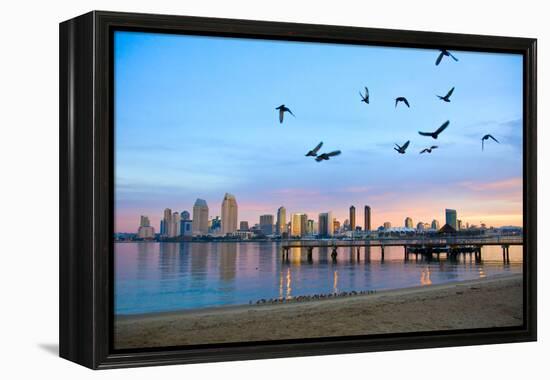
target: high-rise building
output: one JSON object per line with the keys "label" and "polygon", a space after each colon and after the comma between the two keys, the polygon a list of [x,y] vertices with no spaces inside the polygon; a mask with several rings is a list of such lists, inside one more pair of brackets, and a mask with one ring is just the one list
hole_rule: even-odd
{"label": "high-rise building", "polygon": [[431,224],[431,229],[438,230],[440,229],[440,225],[438,220],[434,219]]}
{"label": "high-rise building", "polygon": [[371,230],[371,210],[370,206],[366,205],[364,208],[364,230],[368,232],[369,231]]}
{"label": "high-rise building", "polygon": [[265,214],[267,215],[261,215],[260,218],[260,228],[261,232],[265,235],[273,235],[274,216],[270,214]]}
{"label": "high-rise building", "polygon": [[307,222],[306,234],[309,235],[314,235],[315,233],[315,223],[313,219],[308,219]]}
{"label": "high-rise building", "polygon": [[180,224],[180,236],[181,236],[185,239],[190,239],[192,236],[192,221],[189,219],[181,219]]}
{"label": "high-rise building", "polygon": [[209,220],[208,222],[209,209],[206,201],[202,199],[198,198],[195,203],[193,207],[193,218],[192,223],[193,235],[208,235],[208,228]]}
{"label": "high-rise building", "polygon": [[180,215],[182,221],[183,220],[191,220],[190,217],[190,213],[188,211],[184,210],[185,211],[182,211]]}
{"label": "high-rise building", "polygon": [[391,222],[384,222],[383,226],[384,230],[388,230],[391,229]]}
{"label": "high-rise building", "polygon": [[457,214],[456,210],[452,209],[445,209],[445,214],[446,218],[445,219],[447,224],[454,228],[456,230],[458,229],[457,220]]}
{"label": "high-rise building", "polygon": [[164,211],[163,222],[163,233],[162,235],[166,237],[170,236],[170,227],[172,223],[172,212],[170,208],[166,208]]}
{"label": "high-rise building", "polygon": [[150,225],[150,221],[148,216],[142,216],[144,215],[140,216],[140,227],[149,227]]}
{"label": "high-rise building", "polygon": [[160,223],[160,235],[163,236],[166,234],[165,225],[164,220],[161,220]]}
{"label": "high-rise building", "polygon": [[172,215],[171,225],[170,232],[170,237],[176,237],[180,235],[180,227],[181,229],[180,223],[181,219],[179,213],[175,211]]}
{"label": "high-rise building", "polygon": [[155,235],[155,233],[154,229],[150,224],[149,218],[146,216],[141,216],[140,219],[140,225],[138,229],[138,238],[143,239],[149,240],[150,239],[154,239]]}
{"label": "high-rise building", "polygon": [[223,235],[231,234],[237,231],[238,215],[238,206],[235,197],[231,194],[225,192],[224,198],[222,203],[221,216],[221,231]]}
{"label": "high-rise building", "polygon": [[349,220],[349,226],[352,232],[353,230],[354,232],[356,225],[356,210],[354,206],[352,205],[349,210],[349,215],[350,213]]}
{"label": "high-rise building", "polygon": [[462,220],[458,219],[457,222],[457,230],[461,230],[463,228],[462,224]]}
{"label": "high-rise building", "polygon": [[282,207],[279,207],[277,211],[276,232],[277,234],[281,235],[286,232],[287,232],[286,225],[286,211],[285,207],[281,206]]}
{"label": "high-rise building", "polygon": [[406,217],[404,223],[404,227],[407,228],[411,228],[412,230],[413,226],[413,222],[412,218],[408,217]]}
{"label": "high-rise building", "polygon": [[334,232],[334,224],[332,214],[332,212],[327,212],[325,213],[320,213],[318,217],[318,230],[319,228],[318,234],[322,237],[328,237],[333,236]]}
{"label": "high-rise building", "polygon": [[425,224],[422,222],[418,222],[417,225],[416,229],[418,230],[416,231],[424,231],[425,227]]}
{"label": "high-rise building", "polygon": [[249,230],[249,226],[248,221],[241,221],[240,224],[239,230],[242,231],[247,231]]}
{"label": "high-rise building", "polygon": [[303,213],[293,213],[291,216],[291,236],[301,237],[306,235],[307,231],[307,214]]}

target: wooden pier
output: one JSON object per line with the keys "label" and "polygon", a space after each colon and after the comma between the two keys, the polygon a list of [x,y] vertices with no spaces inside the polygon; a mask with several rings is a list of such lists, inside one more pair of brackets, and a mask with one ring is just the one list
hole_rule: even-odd
{"label": "wooden pier", "polygon": [[[331,250],[331,257],[333,261],[337,261],[338,249],[350,248],[351,252],[356,251],[357,260],[360,260],[360,252],[363,247],[367,253],[368,248],[380,247],[380,260],[385,260],[385,247],[403,247],[404,261],[408,261],[411,255],[414,255],[418,260],[418,256],[429,258],[437,257],[439,259],[441,254],[445,255],[447,259],[455,260],[459,255],[466,254],[474,255],[476,261],[481,261],[481,250],[483,246],[498,246],[502,247],[503,262],[507,263],[510,261],[509,252],[510,246],[518,246],[523,245],[523,240],[516,237],[500,238],[478,239],[463,239],[459,238],[445,239],[401,239],[360,241],[356,240],[351,241],[341,240],[293,240],[282,243],[282,260],[288,260],[290,249],[306,249],[308,261],[312,261],[314,249],[327,248]],[[366,254],[368,254],[370,259],[370,252]]]}

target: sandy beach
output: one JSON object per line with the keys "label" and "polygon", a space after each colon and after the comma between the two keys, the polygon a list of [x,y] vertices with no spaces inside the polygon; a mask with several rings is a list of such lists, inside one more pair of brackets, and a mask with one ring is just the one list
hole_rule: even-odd
{"label": "sandy beach", "polygon": [[477,280],[403,289],[383,291],[371,294],[295,303],[233,306],[199,310],[123,316],[117,316],[115,323],[115,348],[120,349],[218,343],[356,335],[497,327],[517,326],[522,324],[522,275],[515,274]]}

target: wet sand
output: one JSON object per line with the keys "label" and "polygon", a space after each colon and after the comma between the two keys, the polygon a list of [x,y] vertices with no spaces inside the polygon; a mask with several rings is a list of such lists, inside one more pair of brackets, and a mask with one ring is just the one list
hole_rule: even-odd
{"label": "wet sand", "polygon": [[322,337],[327,336],[366,335],[372,334],[518,326],[522,324],[522,275],[515,274],[477,280],[395,290],[381,291],[374,294],[333,298],[313,301],[278,304],[246,305],[187,311],[121,316],[117,316],[115,323],[115,345],[116,349],[159,347],[182,345]]}

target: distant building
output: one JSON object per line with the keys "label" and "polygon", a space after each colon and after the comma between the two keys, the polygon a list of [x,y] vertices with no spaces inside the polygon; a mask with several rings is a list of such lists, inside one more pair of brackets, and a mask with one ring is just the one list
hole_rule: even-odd
{"label": "distant building", "polygon": [[160,235],[163,236],[166,234],[165,225],[164,220],[161,220],[160,223]]}
{"label": "distant building", "polygon": [[198,198],[193,207],[193,218],[192,222],[193,235],[208,235],[208,222],[209,209],[207,204],[205,200]]}
{"label": "distant building", "polygon": [[166,208],[164,211],[163,222],[163,231],[162,236],[166,237],[170,235],[170,227],[172,223],[172,212],[170,208]]}
{"label": "distant building", "polygon": [[222,202],[221,215],[221,231],[223,235],[231,234],[237,231],[238,215],[238,207],[236,199],[234,195],[225,192],[224,198]]}
{"label": "distant building", "polygon": [[412,230],[413,226],[413,222],[412,218],[408,217],[406,217],[404,223],[404,227],[407,228],[411,228]]}
{"label": "distant building", "polygon": [[268,215],[261,215],[260,218],[260,228],[261,232],[265,235],[271,235],[273,234],[274,216],[270,214],[266,214]]}
{"label": "distant building", "polygon": [[434,219],[431,224],[431,228],[435,230],[439,230],[440,226],[439,221],[438,221]]}
{"label": "distant building", "polygon": [[328,212],[324,213],[320,213],[318,217],[318,227],[319,231],[318,232],[319,236],[324,237],[329,237],[333,236],[334,232],[334,225],[333,221],[332,212]]}
{"label": "distant building", "polygon": [[354,206],[352,205],[349,210],[349,227],[351,231],[354,231],[356,226],[356,210]]}
{"label": "distant building", "polygon": [[188,219],[183,219],[181,220],[180,221],[180,236],[181,236],[185,239],[190,239],[192,236],[192,221]]}
{"label": "distant building", "polygon": [[155,233],[154,229],[150,224],[149,218],[146,216],[141,216],[140,219],[140,225],[138,229],[138,238],[147,240],[154,239],[155,235]]}
{"label": "distant building", "polygon": [[462,220],[458,219],[457,222],[457,230],[459,230],[463,229],[462,222]]}
{"label": "distant building", "polygon": [[184,211],[181,212],[180,216],[181,220],[191,220],[190,218],[190,214],[189,212],[184,210]]}
{"label": "distant building", "polygon": [[383,226],[384,230],[388,230],[391,229],[391,222],[384,222]]}
{"label": "distant building", "polygon": [[425,229],[425,224],[423,222],[419,222],[417,225],[416,229],[418,230],[416,231],[424,231]]}
{"label": "distant building", "polygon": [[301,213],[295,213],[291,215],[291,236],[300,237],[305,236],[307,232],[307,214]]}
{"label": "distant building", "polygon": [[180,235],[180,223],[181,219],[179,213],[175,211],[172,215],[169,237],[176,237]]}
{"label": "distant building", "polygon": [[445,209],[445,214],[446,218],[445,219],[445,223],[452,227],[455,231],[458,229],[457,217],[457,213],[456,210],[452,209]]}
{"label": "distant building", "polygon": [[371,210],[370,206],[366,205],[364,208],[364,230],[366,231],[370,231],[371,229]]}
{"label": "distant building", "polygon": [[282,206],[278,208],[277,212],[276,229],[276,233],[280,235],[281,235],[286,232],[287,232],[286,225],[286,211],[285,207]]}
{"label": "distant building", "polygon": [[340,232],[341,227],[341,223],[336,219],[334,219],[333,222],[333,232],[336,233],[340,233],[341,231]]}
{"label": "distant building", "polygon": [[218,216],[217,216],[209,222],[209,232],[213,233],[214,234],[220,234],[222,230],[222,219]]}
{"label": "distant building", "polygon": [[247,231],[249,230],[249,226],[248,221],[241,221],[240,223],[239,230],[242,231]]}
{"label": "distant building", "polygon": [[315,233],[315,224],[314,220],[310,219],[307,220],[307,225],[306,234],[309,235],[314,235]]}

